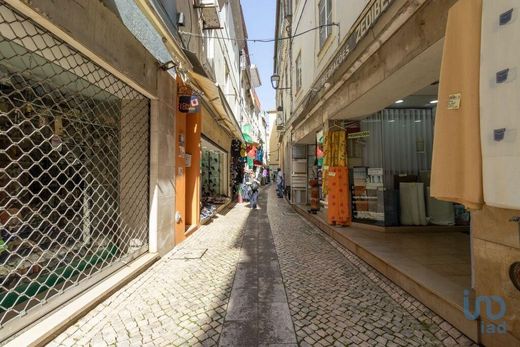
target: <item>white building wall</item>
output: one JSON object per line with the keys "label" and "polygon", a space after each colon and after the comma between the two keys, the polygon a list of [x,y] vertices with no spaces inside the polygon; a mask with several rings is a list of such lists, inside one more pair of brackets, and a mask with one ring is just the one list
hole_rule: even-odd
{"label": "white building wall", "polygon": [[[296,37],[291,41],[292,45],[292,90],[294,98],[293,109],[297,109],[300,104],[306,99],[306,96],[315,80],[317,80],[338,48],[340,43],[347,37],[356,20],[369,2],[369,0],[332,0],[332,22],[340,24],[337,26],[332,26],[332,32],[325,43],[320,49],[319,34],[319,30],[317,29]],[[319,0],[293,0],[292,31],[293,36],[319,26]],[[302,90],[296,91],[295,75],[296,61],[299,53],[301,53],[302,75]],[[284,54],[280,57],[285,60],[289,55]]]}

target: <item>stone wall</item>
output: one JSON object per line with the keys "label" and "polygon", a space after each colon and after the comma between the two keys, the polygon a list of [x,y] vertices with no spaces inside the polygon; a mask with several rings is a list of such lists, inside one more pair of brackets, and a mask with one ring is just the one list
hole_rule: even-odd
{"label": "stone wall", "polygon": [[[481,342],[487,346],[520,346],[520,291],[514,286],[509,277],[509,268],[512,263],[520,260],[520,228],[518,223],[509,221],[512,217],[520,215],[520,211],[503,209],[492,207],[485,205],[482,210],[472,212],[472,243],[475,295],[497,295],[503,298],[506,304],[506,314],[503,320],[492,321],[487,317],[483,304],[481,308],[482,321],[486,329],[490,323],[499,324],[504,320],[507,327],[507,333],[481,334]],[[494,306],[493,312],[498,312],[498,307]]]}

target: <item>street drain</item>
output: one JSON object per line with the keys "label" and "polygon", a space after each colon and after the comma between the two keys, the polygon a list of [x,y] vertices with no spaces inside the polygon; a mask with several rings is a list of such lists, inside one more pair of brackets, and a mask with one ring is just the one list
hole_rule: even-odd
{"label": "street drain", "polygon": [[288,216],[296,215],[299,213],[290,211],[286,211],[282,213],[283,215]]}
{"label": "street drain", "polygon": [[190,249],[188,250],[181,250],[177,252],[172,255],[171,259],[200,259],[204,255],[207,250],[208,249]]}

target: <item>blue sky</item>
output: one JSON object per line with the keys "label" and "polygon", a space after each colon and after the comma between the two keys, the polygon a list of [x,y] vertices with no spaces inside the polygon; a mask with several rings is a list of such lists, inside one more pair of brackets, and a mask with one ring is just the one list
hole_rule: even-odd
{"label": "blue sky", "polygon": [[[248,33],[249,39],[266,39],[274,37],[275,12],[276,0],[241,0]],[[275,95],[274,90],[271,86],[270,79],[273,69],[273,57],[274,43],[248,42],[251,62],[257,65],[259,70],[262,83],[262,86],[256,89],[262,105],[263,110],[267,111],[275,108]]]}

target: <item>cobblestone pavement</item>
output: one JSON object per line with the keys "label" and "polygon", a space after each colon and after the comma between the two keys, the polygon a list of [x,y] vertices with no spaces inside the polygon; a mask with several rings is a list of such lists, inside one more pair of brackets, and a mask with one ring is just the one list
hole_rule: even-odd
{"label": "cobblestone pavement", "polygon": [[456,329],[332,239],[305,221],[283,200],[277,198],[273,191],[269,193],[268,211],[290,308],[300,346],[461,346],[470,346],[474,343]]}
{"label": "cobblestone pavement", "polygon": [[252,211],[245,206],[238,205],[199,230],[194,235],[51,342],[50,346],[217,346],[251,346],[255,345],[288,346],[419,346],[473,345],[469,339],[358,258],[299,217],[284,200],[276,198],[274,187],[269,187],[261,194],[260,203],[261,209]]}
{"label": "cobblestone pavement", "polygon": [[[51,342],[51,346],[217,346],[229,299],[246,221],[250,210],[242,206],[236,206],[224,216],[220,216],[207,226],[203,227],[170,253],[155,263],[152,267],[108,299]],[[190,252],[194,253],[208,249],[200,259],[180,259],[183,253]]]}

